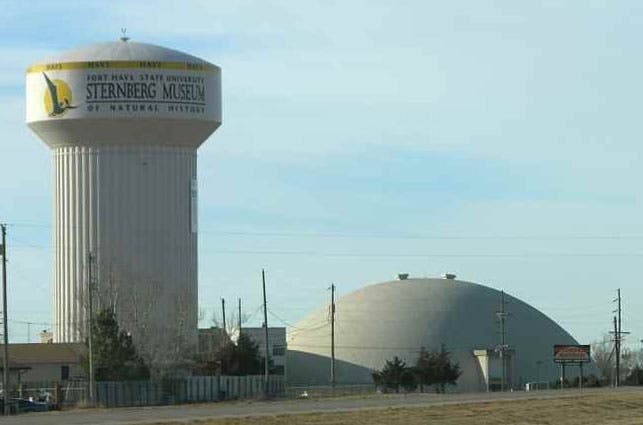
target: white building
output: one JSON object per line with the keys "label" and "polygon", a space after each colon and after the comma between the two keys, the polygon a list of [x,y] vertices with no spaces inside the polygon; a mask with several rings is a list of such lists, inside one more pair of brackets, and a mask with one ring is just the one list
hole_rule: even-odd
{"label": "white building", "polygon": [[[9,360],[10,382],[14,383],[29,382],[62,382],[71,380],[86,379],[86,374],[81,365],[82,357],[86,355],[86,348],[84,344],[53,343],[28,343],[24,344],[9,344]],[[2,372],[3,356],[3,350],[0,350],[0,373]]]}
{"label": "white building", "polygon": [[[286,335],[286,328],[282,327],[269,327],[268,332],[268,338],[270,369],[270,374],[286,375],[286,354],[287,350]],[[219,327],[213,327],[199,329],[199,344],[198,353],[205,358],[214,353],[221,347],[228,338]],[[264,327],[242,327],[242,333],[248,336],[258,347],[258,355],[265,359],[266,348]],[[235,330],[230,337],[235,340],[239,332]]]}
{"label": "white building", "polygon": [[[445,279],[408,279],[401,274],[402,279],[368,286],[340,298],[336,302],[335,346],[337,383],[358,384],[373,383],[371,373],[382,368],[386,361],[398,356],[410,366],[414,365],[422,347],[437,352],[443,347],[452,354],[452,359],[459,363],[462,373],[457,384],[457,391],[483,391],[501,389],[504,363],[505,388],[522,388],[524,383],[537,380],[554,381],[559,378],[559,368],[553,361],[553,345],[558,344],[576,344],[575,339],[555,322],[533,307],[510,295],[505,295],[505,348],[501,348],[501,327],[499,322],[503,296],[501,291],[477,284],[458,280],[452,275]],[[325,305],[298,323],[288,338],[288,378],[290,383],[303,384],[328,384],[330,380],[330,324],[328,320],[328,309]],[[597,373],[592,364],[585,368],[586,374]]]}
{"label": "white building", "polygon": [[[286,327],[268,327],[268,334],[269,359],[271,363],[271,374],[286,375],[286,354],[287,350],[286,331]],[[242,332],[250,337],[259,347],[259,354],[263,357],[266,351],[265,336],[265,327],[243,327]]]}

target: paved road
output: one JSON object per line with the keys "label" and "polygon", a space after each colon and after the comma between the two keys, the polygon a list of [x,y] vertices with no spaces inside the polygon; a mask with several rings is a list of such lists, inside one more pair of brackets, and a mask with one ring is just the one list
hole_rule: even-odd
{"label": "paved road", "polygon": [[[502,400],[535,399],[544,399],[564,397],[574,397],[581,394],[577,390],[532,392],[452,394],[443,395],[428,394],[389,395],[308,400],[252,401],[215,403],[191,405],[106,409],[93,409],[69,411],[25,414],[1,419],[2,425],[27,424],[49,425],[68,424],[98,425],[159,423],[166,422],[228,417],[272,415],[290,413],[331,412],[411,406],[425,406],[470,403],[479,403]],[[612,389],[590,389],[582,391],[584,395],[616,391]],[[632,387],[618,389],[624,392],[643,391],[642,389]]]}

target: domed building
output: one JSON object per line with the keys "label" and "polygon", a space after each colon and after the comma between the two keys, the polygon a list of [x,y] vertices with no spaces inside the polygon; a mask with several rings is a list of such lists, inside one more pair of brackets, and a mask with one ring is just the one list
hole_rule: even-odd
{"label": "domed building", "polygon": [[[518,299],[486,286],[458,280],[452,274],[444,278],[410,278],[400,274],[401,279],[368,286],[336,300],[335,333],[336,383],[341,384],[365,384],[373,382],[371,373],[382,368],[386,361],[398,356],[410,366],[415,364],[421,348],[438,352],[442,346],[451,353],[452,360],[459,363],[462,373],[457,382],[457,392],[499,390],[502,384],[504,363],[506,388],[518,388],[529,382],[551,382],[559,379],[560,369],[553,361],[553,346],[557,344],[577,344],[576,340],[558,324],[536,309]],[[290,384],[325,385],[330,383],[331,330],[330,325],[330,308],[324,307],[314,312],[295,326],[288,336],[288,380]],[[568,367],[567,377],[572,379],[577,375],[578,367]],[[504,350],[501,343],[503,317],[505,341]],[[591,366],[584,370],[594,372]]]}

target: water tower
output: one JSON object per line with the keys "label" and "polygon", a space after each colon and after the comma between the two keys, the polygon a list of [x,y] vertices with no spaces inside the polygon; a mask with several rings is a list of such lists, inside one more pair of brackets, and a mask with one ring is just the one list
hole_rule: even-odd
{"label": "water tower", "polygon": [[88,289],[91,275],[93,307],[114,307],[122,326],[148,345],[162,351],[196,343],[197,323],[197,149],[221,124],[221,73],[219,67],[191,55],[154,45],[123,40],[97,44],[60,54],[28,68],[26,76],[26,120],[28,125],[51,149],[53,154],[54,220],[53,320],[54,342],[78,342],[85,338],[88,320]]}

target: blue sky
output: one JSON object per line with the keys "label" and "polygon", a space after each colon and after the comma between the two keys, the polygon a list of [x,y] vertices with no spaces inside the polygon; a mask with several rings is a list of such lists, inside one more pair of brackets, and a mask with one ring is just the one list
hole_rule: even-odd
{"label": "blue sky", "polygon": [[[407,271],[413,276],[435,276],[447,272],[509,292],[549,314],[582,342],[592,342],[610,330],[615,290],[621,286],[624,297],[624,323],[633,349],[643,337],[642,269],[643,247],[640,124],[643,4],[633,1],[472,1],[468,2],[320,1],[120,1],[17,2],[0,0],[0,102],[4,105],[0,119],[3,148],[0,152],[0,221],[9,223],[11,340],[27,341],[27,322],[50,322],[52,190],[50,152],[24,125],[24,71],[28,65],[66,49],[118,38],[124,26],[132,39],[184,50],[223,67],[224,125],[199,149],[200,231],[199,250],[200,302],[206,324],[224,296],[232,304],[241,296],[249,314],[260,305],[260,269],[266,267],[272,324],[293,323],[328,300],[328,285],[335,281],[340,295]],[[31,326],[31,340],[45,324]],[[258,313],[248,323],[260,324]]]}

